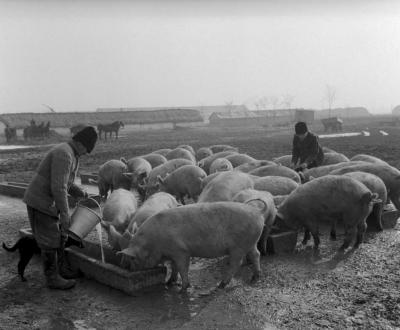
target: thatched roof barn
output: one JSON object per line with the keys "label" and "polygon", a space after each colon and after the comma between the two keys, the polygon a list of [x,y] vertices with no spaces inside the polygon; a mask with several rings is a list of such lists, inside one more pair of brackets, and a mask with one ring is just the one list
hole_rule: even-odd
{"label": "thatched roof barn", "polygon": [[89,112],[74,112],[52,113],[32,113],[0,114],[0,122],[12,127],[21,128],[28,126],[33,118],[37,124],[42,122],[46,123],[50,120],[50,127],[71,127],[78,124],[83,124],[94,125],[111,123],[115,121],[121,121],[126,125],[133,124],[137,124],[141,125],[146,124],[173,123],[186,123],[203,122],[203,118],[198,110],[184,109],[168,109],[164,110],[142,111]]}

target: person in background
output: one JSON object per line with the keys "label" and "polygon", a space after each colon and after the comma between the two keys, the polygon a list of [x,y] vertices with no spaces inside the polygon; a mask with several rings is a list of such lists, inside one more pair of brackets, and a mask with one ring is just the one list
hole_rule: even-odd
{"label": "person in background", "polygon": [[305,122],[297,122],[295,125],[295,134],[293,139],[292,156],[291,164],[292,168],[299,172],[303,170],[319,166],[322,164],[324,157],[323,151],[321,145],[320,147],[318,136],[309,131]]}
{"label": "person in background", "polygon": [[68,193],[77,198],[86,198],[88,194],[74,183],[79,164],[79,157],[92,151],[97,141],[97,134],[94,128],[90,126],[86,126],[74,135],[70,141],[58,144],[51,149],[40,163],[33,178],[26,191],[23,200],[27,205],[27,211],[33,234],[41,251],[44,273],[48,287],[54,289],[68,289],[73,287],[76,283],[74,279],[79,275],[73,272],[67,265],[64,255],[64,245],[68,238],[68,229],[70,225],[70,220],[68,200]]}

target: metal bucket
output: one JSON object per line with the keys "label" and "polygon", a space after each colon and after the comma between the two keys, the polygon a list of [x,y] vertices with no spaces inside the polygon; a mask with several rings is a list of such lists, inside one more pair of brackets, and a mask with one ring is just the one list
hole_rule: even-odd
{"label": "metal bucket", "polygon": [[81,239],[85,238],[101,220],[102,218],[101,212],[101,208],[98,202],[93,198],[89,198],[87,199],[94,203],[98,206],[100,214],[88,207],[79,202],[76,208],[71,216],[71,225],[68,231]]}

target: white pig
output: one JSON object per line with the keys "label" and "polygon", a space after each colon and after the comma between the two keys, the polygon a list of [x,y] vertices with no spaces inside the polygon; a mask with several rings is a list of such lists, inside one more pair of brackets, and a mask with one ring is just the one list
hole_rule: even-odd
{"label": "white pig", "polygon": [[209,171],[211,175],[212,174],[216,172],[226,171],[230,171],[234,169],[233,168],[232,164],[228,159],[224,158],[217,158],[211,163]]}

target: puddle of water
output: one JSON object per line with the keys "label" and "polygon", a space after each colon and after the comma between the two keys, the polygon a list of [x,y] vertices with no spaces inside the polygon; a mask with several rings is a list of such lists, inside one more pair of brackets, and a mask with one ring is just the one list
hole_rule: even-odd
{"label": "puddle of water", "polygon": [[23,149],[32,148],[47,147],[52,146],[55,144],[50,144],[48,145],[0,145],[0,150],[10,150]]}
{"label": "puddle of water", "polygon": [[[358,132],[341,133],[333,134],[325,134],[319,135],[319,138],[328,138],[341,137],[345,137],[358,136],[363,134],[369,136],[369,132],[365,132],[363,131],[362,133]],[[368,133],[368,135],[366,134],[365,133]]]}

